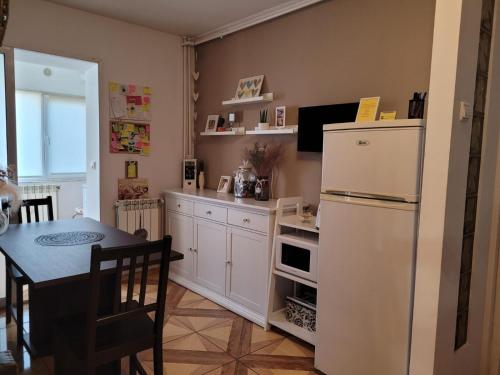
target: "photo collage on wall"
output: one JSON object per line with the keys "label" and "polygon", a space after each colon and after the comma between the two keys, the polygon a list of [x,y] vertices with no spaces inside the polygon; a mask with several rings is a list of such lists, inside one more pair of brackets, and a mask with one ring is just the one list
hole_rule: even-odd
{"label": "photo collage on wall", "polygon": [[[145,156],[149,156],[151,152],[151,122],[152,118],[151,103],[152,91],[150,87],[131,84],[122,84],[110,81],[109,87],[110,139],[110,153],[118,153]],[[118,182],[118,199],[139,199],[148,198],[149,187],[147,178],[138,178],[138,160],[126,160],[126,178],[122,179],[120,178]],[[135,174],[129,173],[130,165],[134,165]]]}

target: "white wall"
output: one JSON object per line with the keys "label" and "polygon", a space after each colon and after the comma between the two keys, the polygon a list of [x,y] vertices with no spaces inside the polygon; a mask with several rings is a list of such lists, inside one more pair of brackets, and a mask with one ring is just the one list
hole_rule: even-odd
{"label": "white wall", "polygon": [[[18,0],[11,2],[10,17],[4,43],[8,46],[43,52],[58,55],[100,62],[100,131],[101,221],[114,225],[113,201],[117,199],[117,179],[124,177],[124,161],[131,159],[139,160],[139,169],[140,177],[149,179],[151,196],[158,196],[162,189],[174,186],[180,186],[182,149],[182,50],[180,37],[129,24],[40,0]],[[128,155],[109,154],[109,119],[107,86],[109,81],[113,81],[151,86],[153,92],[151,134],[152,153],[150,157],[132,157]]]}

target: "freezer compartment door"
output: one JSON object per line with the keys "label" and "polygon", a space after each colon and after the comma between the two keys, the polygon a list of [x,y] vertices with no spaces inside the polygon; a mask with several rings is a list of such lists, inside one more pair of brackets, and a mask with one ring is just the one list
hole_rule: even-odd
{"label": "freezer compartment door", "polygon": [[400,375],[408,373],[410,333],[412,309],[417,210],[411,209],[408,204],[385,204],[370,200],[333,200],[321,200],[321,215],[317,319],[317,338],[315,364],[317,368],[327,374],[358,375],[382,374],[387,375]]}
{"label": "freezer compartment door", "polygon": [[322,172],[322,192],[345,192],[370,194],[391,197],[397,197],[409,202],[417,202],[419,198],[423,137],[423,129],[419,127],[410,128],[390,128],[362,130],[331,131],[324,134],[324,142]]}

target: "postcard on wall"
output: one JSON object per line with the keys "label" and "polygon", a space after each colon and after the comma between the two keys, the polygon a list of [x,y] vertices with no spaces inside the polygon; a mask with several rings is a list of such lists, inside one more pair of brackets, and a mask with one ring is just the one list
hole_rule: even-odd
{"label": "postcard on wall", "polygon": [[120,153],[137,154],[147,156],[149,156],[151,151],[150,144],[150,125],[148,124],[119,121],[112,121],[110,123],[110,151],[113,153]]}
{"label": "postcard on wall", "polygon": [[151,97],[152,95],[151,88],[146,86],[139,86],[131,84],[122,84],[114,82],[109,82],[110,115],[111,119],[124,119],[144,121],[151,121],[152,117],[151,112]]}
{"label": "postcard on wall", "polygon": [[240,79],[236,92],[235,97],[237,99],[256,97],[260,95],[261,90],[264,79],[264,75],[257,76]]}
{"label": "postcard on wall", "polygon": [[131,199],[143,199],[149,197],[149,185],[147,179],[118,179],[118,200]]}
{"label": "postcard on wall", "polygon": [[379,103],[380,101],[380,97],[372,97],[368,98],[361,98],[356,118],[356,122],[360,122],[375,121],[378,110]]}

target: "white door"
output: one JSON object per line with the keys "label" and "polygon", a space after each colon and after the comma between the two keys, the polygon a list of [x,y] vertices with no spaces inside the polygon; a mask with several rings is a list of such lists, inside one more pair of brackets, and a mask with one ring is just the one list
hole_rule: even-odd
{"label": "white door", "polygon": [[410,202],[417,202],[420,185],[421,154],[423,137],[423,129],[419,127],[407,128],[356,130],[346,130],[325,132],[322,170],[322,192],[337,191],[400,197]]}
{"label": "white door", "polygon": [[193,256],[193,219],[194,218],[171,212],[167,212],[168,232],[172,237],[172,249],[184,254],[184,259],[173,262],[170,265],[170,272],[189,280],[192,280],[194,263]]}
{"label": "white door", "polygon": [[400,375],[407,374],[408,368],[416,230],[416,212],[413,204],[389,203],[372,200],[329,197],[321,198],[321,215],[317,317],[317,338],[315,366],[326,374],[359,375]]}
{"label": "white door", "polygon": [[208,288],[222,295],[225,295],[226,265],[226,226],[198,219],[195,219],[194,233],[195,235],[195,245],[194,249],[195,255],[195,282]]}
{"label": "white door", "polygon": [[269,264],[268,237],[243,230],[233,228],[229,228],[227,237],[229,253],[228,259],[227,290],[226,289],[227,297],[244,306],[256,312],[264,314],[265,310],[266,290]]}

